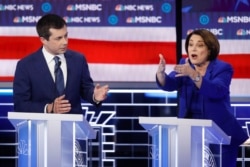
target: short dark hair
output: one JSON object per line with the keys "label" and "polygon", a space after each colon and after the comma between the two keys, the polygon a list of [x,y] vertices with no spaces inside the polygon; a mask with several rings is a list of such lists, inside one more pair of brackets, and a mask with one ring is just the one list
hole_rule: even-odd
{"label": "short dark hair", "polygon": [[205,44],[208,48],[209,51],[210,49],[210,55],[208,55],[208,60],[211,60],[209,61],[216,59],[218,57],[220,50],[220,45],[218,40],[216,36],[211,32],[205,29],[198,29],[193,31],[189,34],[188,35],[185,42],[185,48],[187,55],[188,53],[188,49],[189,41],[192,35],[199,35],[203,39]]}
{"label": "short dark hair", "polygon": [[50,28],[59,29],[63,28],[66,24],[67,25],[64,19],[58,15],[54,14],[47,14],[45,15],[39,19],[39,20],[36,26],[37,34],[38,32],[39,37],[42,37],[46,39],[47,40],[49,40],[49,38],[51,34],[49,30]]}

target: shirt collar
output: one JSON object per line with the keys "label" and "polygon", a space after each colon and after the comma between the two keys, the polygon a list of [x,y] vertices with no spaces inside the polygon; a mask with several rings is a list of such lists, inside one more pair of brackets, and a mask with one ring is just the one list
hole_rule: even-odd
{"label": "shirt collar", "polygon": [[[51,62],[51,61],[55,61],[53,59],[54,57],[55,56],[50,53],[43,47],[42,50],[44,56],[47,63],[47,64]],[[63,54],[59,54],[61,55],[56,55],[61,58],[62,61],[64,61],[64,59],[65,59]]]}

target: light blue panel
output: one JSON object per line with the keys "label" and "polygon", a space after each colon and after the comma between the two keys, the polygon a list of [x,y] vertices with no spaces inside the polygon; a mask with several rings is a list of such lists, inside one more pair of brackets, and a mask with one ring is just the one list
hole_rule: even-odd
{"label": "light blue panel", "polygon": [[30,122],[32,121],[25,121],[19,126],[18,127],[18,146],[17,150],[18,154],[18,167],[30,167],[37,166],[37,130],[35,125]]}

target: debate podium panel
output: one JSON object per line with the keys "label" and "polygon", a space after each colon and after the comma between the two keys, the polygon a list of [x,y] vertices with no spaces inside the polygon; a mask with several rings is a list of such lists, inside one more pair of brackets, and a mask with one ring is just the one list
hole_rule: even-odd
{"label": "debate podium panel", "polygon": [[153,167],[199,167],[212,166],[220,167],[222,166],[221,157],[221,146],[224,144],[230,144],[230,137],[225,134],[212,120],[190,119],[181,119],[174,117],[139,117],[139,122],[144,129],[148,131],[148,132],[152,138],[151,148],[152,164]]}
{"label": "debate podium panel", "polygon": [[88,139],[96,139],[96,133],[94,130],[81,114],[56,114],[34,113],[30,113],[8,112],[8,118],[12,124],[13,124],[17,131],[18,147],[17,145],[18,161],[18,167],[50,167],[54,166],[61,167],[66,167],[70,166],[75,167],[81,166],[82,167],[88,167]]}

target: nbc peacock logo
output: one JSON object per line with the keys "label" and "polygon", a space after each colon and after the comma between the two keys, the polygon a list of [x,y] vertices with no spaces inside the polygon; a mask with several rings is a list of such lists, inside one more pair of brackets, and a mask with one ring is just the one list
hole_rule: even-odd
{"label": "nbc peacock logo", "polygon": [[205,146],[204,149],[204,166],[207,167],[217,167],[216,162],[214,155],[211,151],[209,147]]}
{"label": "nbc peacock logo", "polygon": [[66,9],[68,11],[75,11],[76,10],[74,5],[71,5],[71,4],[67,6]]}
{"label": "nbc peacock logo", "polygon": [[126,23],[134,23],[135,21],[133,17],[129,17],[126,19]]}
{"label": "nbc peacock logo", "polygon": [[71,21],[70,17],[66,17],[68,16],[62,18],[64,19],[66,23],[70,23]]}
{"label": "nbc peacock logo", "polygon": [[224,17],[219,17],[218,19],[218,23],[227,23],[227,19]]}
{"label": "nbc peacock logo", "polygon": [[115,6],[115,11],[124,11],[124,9],[123,5],[119,4]]}
{"label": "nbc peacock logo", "polygon": [[21,23],[22,21],[21,17],[14,17],[13,22],[14,23]]}
{"label": "nbc peacock logo", "polygon": [[192,31],[193,33],[193,29],[188,29],[186,34],[189,35]]}
{"label": "nbc peacock logo", "polygon": [[237,36],[243,36],[247,35],[247,32],[243,29],[238,29],[236,33]]}

